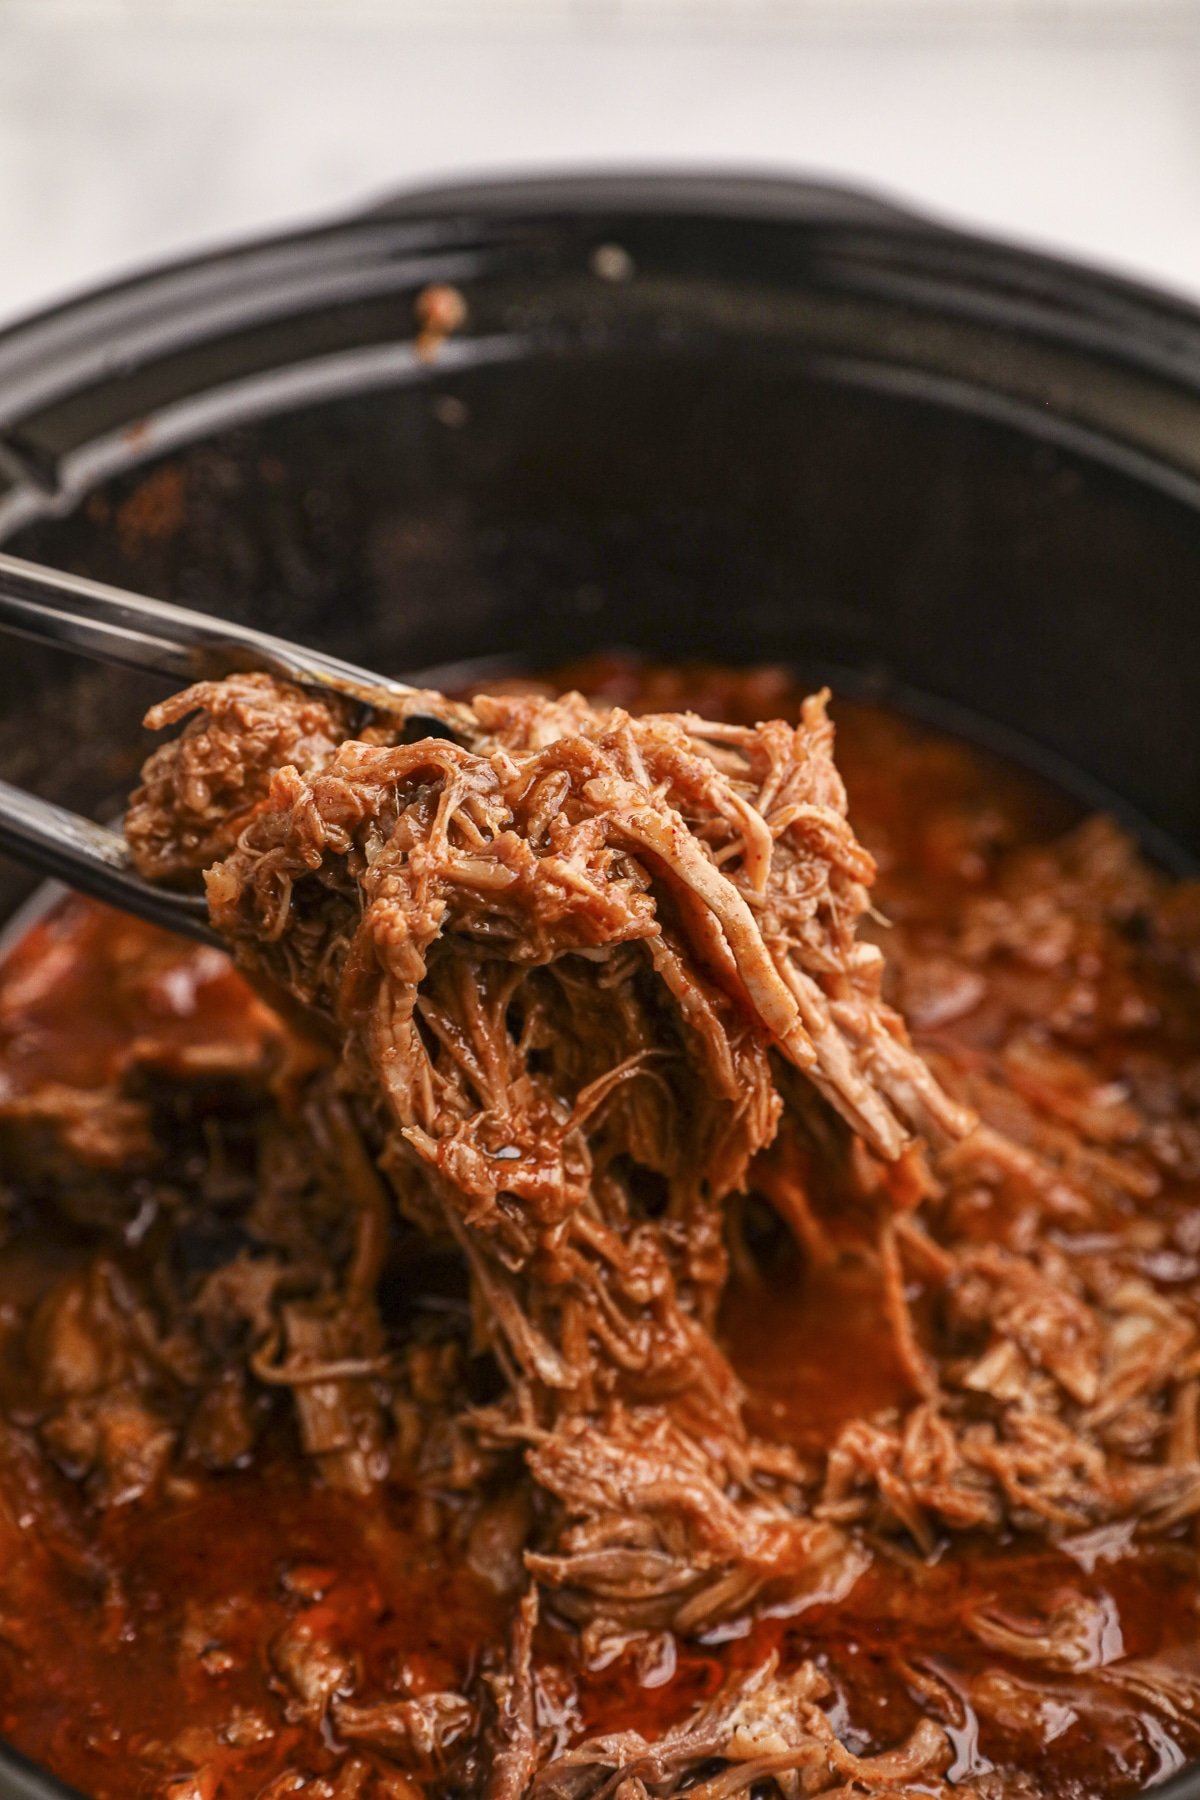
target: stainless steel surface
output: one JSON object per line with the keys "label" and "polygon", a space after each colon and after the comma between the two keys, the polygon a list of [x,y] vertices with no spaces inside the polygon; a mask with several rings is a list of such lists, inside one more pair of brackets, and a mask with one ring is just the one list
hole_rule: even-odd
{"label": "stainless steel surface", "polygon": [[0,553],[0,629],[61,649],[73,650],[96,660],[189,681],[216,678],[238,671],[263,670],[309,687],[329,689],[385,710],[389,700],[404,703],[412,699],[415,689],[343,661],[241,625]]}
{"label": "stainless steel surface", "polygon": [[0,780],[0,847],[43,874],[65,881],[79,891],[186,936],[215,944],[219,941],[206,923],[208,909],[202,896],[173,893],[145,881],[133,869],[123,835]]}

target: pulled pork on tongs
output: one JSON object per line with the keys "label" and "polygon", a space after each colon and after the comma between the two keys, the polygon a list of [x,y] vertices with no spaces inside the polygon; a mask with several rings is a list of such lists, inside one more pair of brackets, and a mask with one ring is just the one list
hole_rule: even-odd
{"label": "pulled pork on tongs", "polygon": [[881,1164],[908,1157],[913,1132],[939,1144],[964,1136],[974,1121],[942,1092],[880,994],[881,953],[856,937],[874,867],[849,827],[823,694],[808,700],[798,725],[721,726],[684,713],[636,718],[568,696],[480,696],[456,714],[458,733],[406,742],[401,720],[349,741],[349,713],[260,675],[189,689],[150,722],[191,721],[151,759],[126,825],[138,866],[157,879],[203,867],[212,922],[251,976],[321,1014],[341,1035],[344,1080],[406,1220],[459,1246],[470,1270],[478,1332],[503,1374],[503,1396],[465,1421],[482,1446],[521,1449],[536,1488],[526,1565],[563,1613],[595,1630],[702,1629],[779,1587],[837,1595],[857,1576],[864,1555],[838,1523],[810,1516],[798,1463],[745,1428],[739,1386],[711,1332],[726,1272],[723,1208],[781,1129],[804,1133],[814,1089]]}

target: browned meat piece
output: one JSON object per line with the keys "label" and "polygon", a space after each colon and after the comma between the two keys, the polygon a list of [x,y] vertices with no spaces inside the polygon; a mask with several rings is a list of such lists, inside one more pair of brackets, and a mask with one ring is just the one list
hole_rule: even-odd
{"label": "browned meat piece", "polygon": [[154,730],[188,719],[184,732],[147,759],[141,785],[132,797],[125,828],[140,867],[155,880],[174,880],[204,867],[231,849],[245,820],[264,795],[273,772],[286,764],[306,771],[324,762],[347,734],[351,709],[329,699],[319,699],[260,674],[245,674],[219,682],[201,682],[152,709],[145,723]]}
{"label": "browned meat piece", "polygon": [[526,1484],[522,1483],[503,1491],[481,1507],[472,1525],[467,1546],[467,1558],[472,1570],[499,1594],[516,1593],[524,1584],[524,1554],[532,1528],[531,1498]]}
{"label": "browned meat piece", "polygon": [[530,1554],[527,1564],[570,1616],[614,1622],[624,1632],[672,1627],[683,1634],[704,1631],[722,1618],[746,1613],[763,1592],[785,1592],[793,1601],[814,1595],[832,1603],[848,1593],[869,1560],[860,1545],[830,1525],[806,1517],[804,1508],[771,1490],[770,1471],[754,1467],[756,1445],[731,1433],[724,1462],[710,1443],[691,1436],[664,1407],[629,1413],[615,1408],[600,1421],[575,1417],[533,1443],[528,1462],[536,1478],[561,1501],[568,1523],[553,1554]]}
{"label": "browned meat piece", "polygon": [[486,1740],[487,1775],[483,1800],[525,1800],[541,1758],[533,1666],[533,1643],[539,1612],[537,1588],[531,1586],[517,1605],[510,1631],[505,1666],[489,1683],[492,1713]]}
{"label": "browned meat piece", "polygon": [[[1051,1752],[1067,1720],[1096,1740],[1105,1742],[1127,1770],[1139,1773],[1143,1783],[1156,1767],[1165,1729],[1189,1761],[1200,1748],[1200,1668],[1195,1644],[1188,1643],[1151,1656],[1123,1657],[1105,1664],[1094,1658],[1069,1670],[1064,1657],[1051,1654],[1040,1669],[1017,1673],[996,1666],[978,1675],[969,1686],[972,1709],[987,1726],[1017,1736],[1032,1747]],[[1031,1792],[1015,1774],[997,1792],[1001,1800]],[[1066,1640],[1055,1639],[1051,1647],[1064,1651],[1070,1639],[1069,1627]],[[990,1791],[981,1779],[978,1791],[987,1800]]]}
{"label": "browned meat piece", "polygon": [[304,1613],[289,1622],[275,1637],[269,1647],[271,1665],[284,1696],[284,1715],[290,1719],[317,1722],[323,1719],[335,1695],[350,1693],[356,1684],[357,1673],[352,1655],[336,1644]]}
{"label": "browned meat piece", "polygon": [[1098,1601],[1069,1590],[1051,1598],[1044,1616],[1033,1619],[1010,1616],[999,1602],[971,1607],[966,1616],[970,1629],[987,1647],[1020,1662],[1035,1662],[1049,1668],[1067,1671],[1096,1667],[1104,1658],[1105,1609]]}
{"label": "browned meat piece", "polygon": [[188,1424],[186,1439],[186,1452],[210,1469],[228,1469],[236,1467],[248,1459],[257,1439],[259,1422],[248,1393],[245,1378],[238,1368],[229,1368],[202,1392]]}
{"label": "browned meat piece", "polygon": [[186,1342],[165,1339],[145,1307],[111,1262],[100,1258],[79,1274],[66,1278],[50,1291],[36,1312],[29,1337],[30,1354],[38,1374],[40,1390],[52,1406],[40,1429],[44,1441],[63,1469],[77,1477],[86,1477],[94,1496],[106,1504],[121,1504],[147,1491],[164,1471],[175,1440],[170,1401],[180,1382],[198,1376]]}
{"label": "browned meat piece", "polygon": [[552,1760],[539,1771],[532,1788],[532,1800],[597,1800],[611,1792],[660,1800],[692,1787],[701,1774],[715,1769],[711,1790],[724,1796],[752,1789],[783,1795],[828,1793],[896,1796],[913,1792],[940,1797],[953,1792],[938,1779],[953,1759],[945,1734],[931,1720],[922,1721],[904,1744],[877,1756],[859,1757],[841,1743],[819,1701],[828,1696],[828,1682],[812,1663],[804,1663],[784,1678],[768,1662],[748,1676],[734,1675],[716,1698],[699,1709],[692,1719],[650,1744],[634,1730],[590,1739]]}
{"label": "browned meat piece", "polygon": [[381,1402],[371,1386],[371,1377],[382,1371],[379,1325],[373,1309],[362,1306],[350,1309],[338,1303],[290,1302],[282,1307],[282,1331],[287,1361],[277,1365],[260,1352],[251,1364],[257,1378],[292,1388],[303,1448],[314,1458],[331,1485],[366,1494],[387,1467]]}
{"label": "browned meat piece", "polygon": [[47,1082],[29,1093],[0,1100],[0,1157],[8,1177],[36,1184],[47,1183],[64,1190],[79,1182],[81,1173],[137,1175],[159,1160],[147,1105],[112,1086],[88,1089]]}
{"label": "browned meat piece", "polygon": [[362,1704],[335,1697],[330,1711],[335,1731],[345,1740],[377,1751],[428,1782],[445,1775],[455,1749],[474,1729],[475,1718],[473,1706],[459,1693],[443,1692]]}
{"label": "browned meat piece", "polygon": [[[1113,1519],[1138,1517],[1144,1530],[1166,1530],[1200,1510],[1200,1466],[1187,1384],[1200,1348],[1200,1333],[1193,1318],[1142,1282],[1127,1280],[1103,1294],[1090,1291],[1063,1257],[1045,1251],[1039,1262],[991,1246],[957,1252],[934,1284],[942,1289],[942,1316],[957,1354],[941,1356],[934,1390],[907,1415],[855,1420],[844,1428],[829,1455],[818,1516],[844,1524],[862,1520],[902,1526],[921,1546],[932,1548],[938,1529],[996,1529],[1004,1523],[1055,1537]],[[1173,1415],[1178,1421],[1178,1452],[1160,1460],[1153,1454]]]}

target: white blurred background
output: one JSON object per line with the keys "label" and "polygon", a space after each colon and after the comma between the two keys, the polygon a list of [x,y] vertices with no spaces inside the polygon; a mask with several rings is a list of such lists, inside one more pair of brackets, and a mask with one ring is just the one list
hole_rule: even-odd
{"label": "white blurred background", "polygon": [[0,0],[0,322],[93,282],[195,246],[326,214],[419,180],[478,171],[623,164],[728,166],[834,175],[900,196],[932,212],[1131,271],[1200,298],[1200,0]]}

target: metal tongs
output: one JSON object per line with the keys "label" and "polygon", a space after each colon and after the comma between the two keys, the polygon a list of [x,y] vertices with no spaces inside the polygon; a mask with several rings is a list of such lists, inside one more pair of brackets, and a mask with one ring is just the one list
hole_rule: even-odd
{"label": "metal tongs", "polygon": [[[415,724],[413,702],[430,699],[426,692],[256,630],[0,553],[0,630],[102,662],[170,677],[180,684],[256,670],[361,703],[365,715],[399,716]],[[86,894],[169,929],[213,944],[219,941],[208,925],[205,898],[155,886],[136,873],[122,834],[0,780],[0,847],[27,865]],[[427,733],[458,735],[468,726],[468,710],[438,696],[438,715],[419,714]]]}

